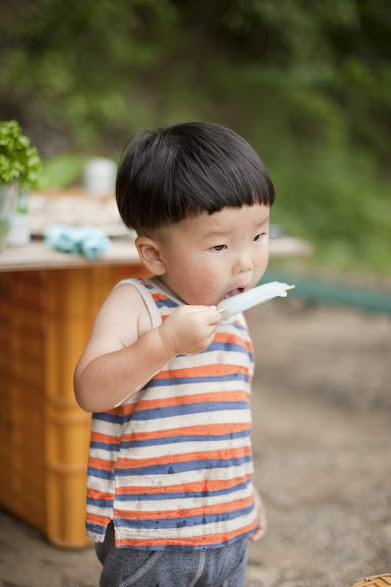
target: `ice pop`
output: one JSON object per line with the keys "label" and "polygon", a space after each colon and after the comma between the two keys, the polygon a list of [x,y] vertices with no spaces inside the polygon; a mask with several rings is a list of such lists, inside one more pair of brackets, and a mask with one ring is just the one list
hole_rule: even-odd
{"label": "ice pop", "polygon": [[253,288],[247,291],[223,300],[217,306],[217,310],[222,314],[222,319],[226,319],[252,307],[278,296],[283,297],[287,297],[287,291],[294,288],[294,284],[290,286],[284,283],[278,282],[271,282]]}

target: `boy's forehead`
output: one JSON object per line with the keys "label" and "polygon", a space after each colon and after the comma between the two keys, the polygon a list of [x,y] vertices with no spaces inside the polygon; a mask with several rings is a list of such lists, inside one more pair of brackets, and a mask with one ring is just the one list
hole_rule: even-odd
{"label": "boy's forehead", "polygon": [[218,211],[211,214],[207,213],[203,213],[198,217],[200,226],[204,227],[206,231],[211,227],[220,227],[224,230],[224,227],[234,225],[239,221],[243,221],[252,224],[257,224],[262,223],[268,220],[270,208],[262,204],[255,204],[251,206],[233,207],[226,207]]}
{"label": "boy's forehead", "polygon": [[254,228],[268,222],[270,209],[269,207],[262,204],[255,204],[251,206],[244,206],[240,208],[234,207],[226,207],[218,211],[211,214],[204,212],[196,216],[188,218],[177,225],[181,232],[196,231],[201,237],[217,234],[223,234],[231,232],[239,223]]}

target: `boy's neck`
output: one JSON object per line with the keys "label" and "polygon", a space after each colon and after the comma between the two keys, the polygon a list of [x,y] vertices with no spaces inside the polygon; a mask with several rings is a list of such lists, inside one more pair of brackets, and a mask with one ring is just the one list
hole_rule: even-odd
{"label": "boy's neck", "polygon": [[152,280],[156,285],[166,293],[173,297],[184,304],[186,304],[172,289],[168,287],[162,278],[158,276],[153,276]]}

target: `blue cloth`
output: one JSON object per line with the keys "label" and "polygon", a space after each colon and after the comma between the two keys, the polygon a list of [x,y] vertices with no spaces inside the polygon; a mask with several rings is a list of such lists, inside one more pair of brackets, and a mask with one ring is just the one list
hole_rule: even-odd
{"label": "blue cloth", "polygon": [[156,585],[160,587],[188,587],[192,585],[199,587],[243,587],[248,557],[249,538],[245,537],[225,546],[214,548],[194,550],[184,548],[180,550],[143,550],[124,548],[114,546],[114,536],[113,521],[107,527],[104,543],[96,543],[96,554],[103,567],[99,585],[103,587],[118,587],[127,585],[135,587],[151,587]]}
{"label": "blue cloth", "polygon": [[111,247],[111,241],[101,230],[93,226],[77,226],[57,224],[48,227],[45,233],[45,241],[47,246],[67,253],[77,254],[81,254],[85,256],[89,259],[96,259],[106,252]]}

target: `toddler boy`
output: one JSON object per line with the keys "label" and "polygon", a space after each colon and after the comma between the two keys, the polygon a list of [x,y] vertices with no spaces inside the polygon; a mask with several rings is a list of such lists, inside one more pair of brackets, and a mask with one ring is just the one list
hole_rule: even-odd
{"label": "toddler boy", "polygon": [[137,233],[136,244],[141,261],[154,278],[124,280],[112,290],[98,314],[89,341],[76,367],[74,381],[76,399],[82,408],[93,413],[88,475],[87,535],[97,542],[97,554],[103,565],[100,586],[126,585],[170,587],[243,586],[249,538],[260,539],[267,525],[260,496],[254,488],[250,433],[250,384],[253,373],[253,356],[251,342],[243,314],[223,321],[216,307],[220,301],[257,285],[268,264],[268,241],[269,211],[275,196],[272,182],[262,160],[245,140],[227,128],[209,123],[183,123],[145,134],[126,151],[119,167],[116,186],[117,203],[123,222]]}

